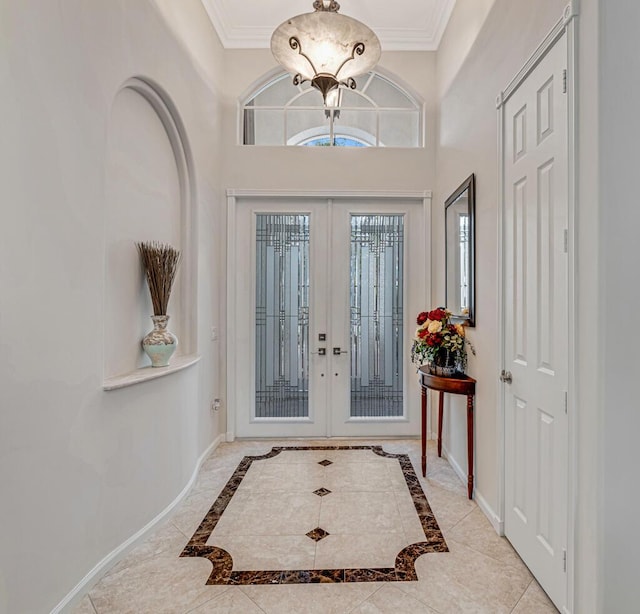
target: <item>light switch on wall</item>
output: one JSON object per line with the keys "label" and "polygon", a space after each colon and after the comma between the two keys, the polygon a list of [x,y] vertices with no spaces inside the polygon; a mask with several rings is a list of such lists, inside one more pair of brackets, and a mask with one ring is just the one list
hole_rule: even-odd
{"label": "light switch on wall", "polygon": [[212,326],[211,329],[211,340],[214,341],[218,340],[218,329],[216,326]]}

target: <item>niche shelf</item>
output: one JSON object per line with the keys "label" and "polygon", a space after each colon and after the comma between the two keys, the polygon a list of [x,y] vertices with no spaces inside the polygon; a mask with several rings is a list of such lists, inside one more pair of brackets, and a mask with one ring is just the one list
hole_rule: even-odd
{"label": "niche shelf", "polygon": [[107,378],[103,383],[103,390],[107,391],[119,389],[166,376],[181,371],[198,363],[201,357],[194,354],[195,355],[178,356],[173,358],[171,364],[165,367],[156,367],[146,366],[124,374]]}

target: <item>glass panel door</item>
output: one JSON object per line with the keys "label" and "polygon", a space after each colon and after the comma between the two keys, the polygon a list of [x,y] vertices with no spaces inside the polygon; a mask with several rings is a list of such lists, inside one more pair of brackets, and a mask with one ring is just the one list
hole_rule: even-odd
{"label": "glass panel door", "polygon": [[233,229],[231,233],[229,293],[235,298],[228,310],[230,333],[228,346],[229,376],[227,383],[231,432],[237,437],[321,437],[327,434],[327,356],[318,352],[317,330],[326,331],[326,300],[328,275],[326,263],[318,254],[326,251],[328,210],[326,201],[300,198],[295,201],[265,198],[238,199],[232,218]]}
{"label": "glass panel door", "polygon": [[[237,205],[231,252],[236,274],[230,278],[229,292],[236,298],[229,312],[231,327],[228,348],[230,367],[228,386],[231,432],[240,437],[402,436],[419,434],[420,393],[408,358],[415,314],[425,308],[424,294],[428,277],[424,271],[425,241],[421,200],[382,200],[373,206],[360,201],[309,199],[285,201],[247,199]],[[413,246],[412,258],[407,257],[409,244]]]}
{"label": "glass panel door", "polygon": [[[331,325],[331,347],[330,432],[336,436],[387,436],[418,435],[420,427],[420,393],[408,358],[415,314],[424,309],[425,276],[424,269],[425,244],[422,202],[398,200],[390,202],[333,201],[331,215],[332,253],[330,317]],[[413,246],[412,257],[407,258],[409,244]]]}

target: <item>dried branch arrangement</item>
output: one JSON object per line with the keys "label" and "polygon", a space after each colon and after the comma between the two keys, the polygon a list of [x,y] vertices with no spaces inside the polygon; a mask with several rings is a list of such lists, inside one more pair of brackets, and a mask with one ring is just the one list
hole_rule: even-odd
{"label": "dried branch arrangement", "polygon": [[146,276],[153,305],[154,315],[167,315],[167,308],[172,287],[181,258],[180,252],[170,245],[154,241],[155,242],[141,242],[136,244]]}

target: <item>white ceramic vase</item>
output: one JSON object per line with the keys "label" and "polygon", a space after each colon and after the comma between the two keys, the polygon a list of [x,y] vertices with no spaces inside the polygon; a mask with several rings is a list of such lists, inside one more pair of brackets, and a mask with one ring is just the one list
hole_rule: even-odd
{"label": "white ceramic vase", "polygon": [[154,329],[146,335],[142,341],[142,347],[151,360],[152,367],[163,367],[168,366],[171,357],[175,351],[178,344],[178,339],[174,334],[167,330],[167,326],[170,316],[166,315],[155,315],[150,317],[154,324]]}

